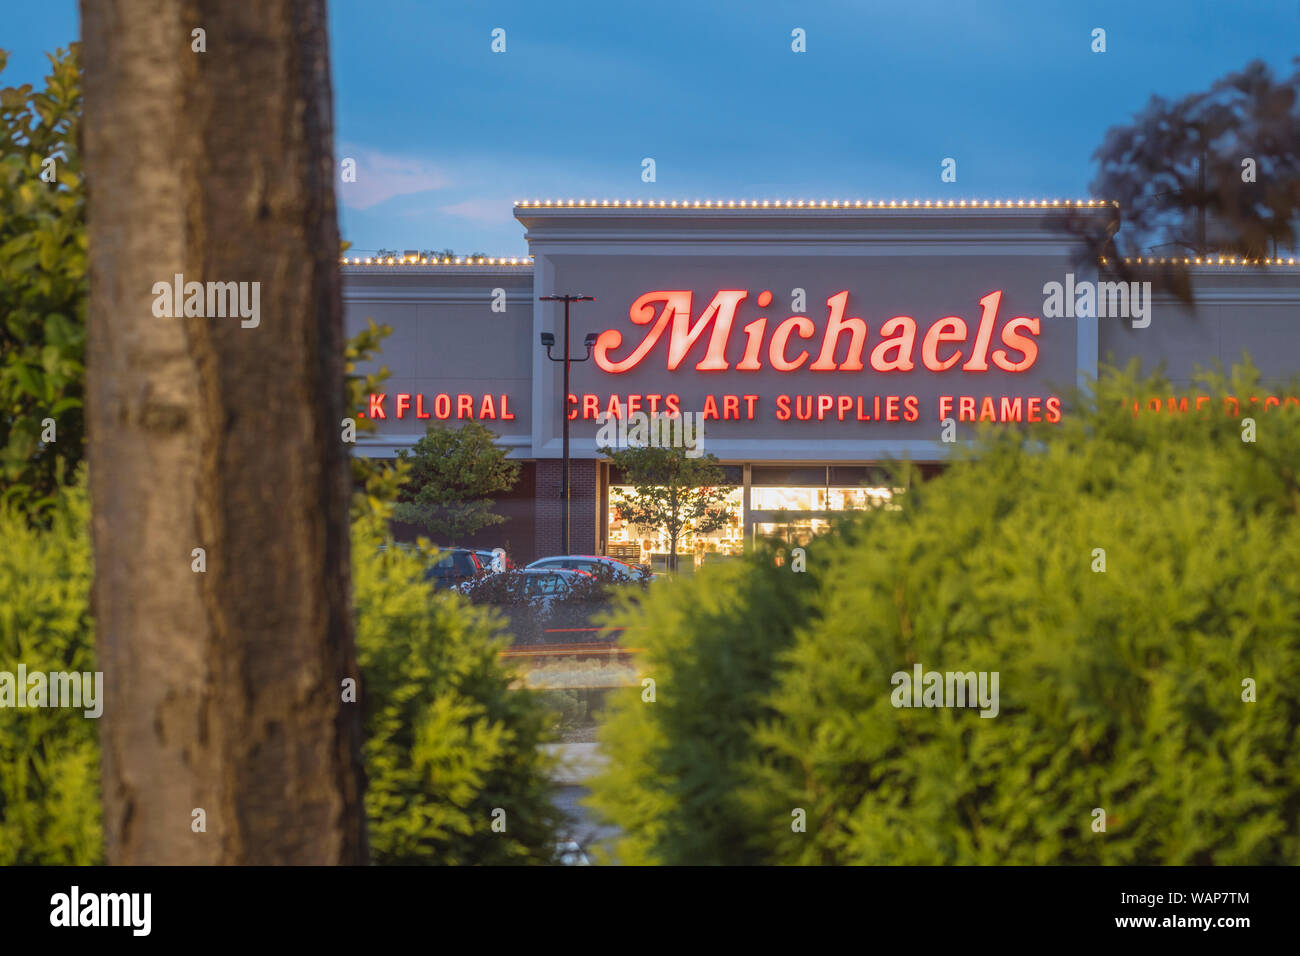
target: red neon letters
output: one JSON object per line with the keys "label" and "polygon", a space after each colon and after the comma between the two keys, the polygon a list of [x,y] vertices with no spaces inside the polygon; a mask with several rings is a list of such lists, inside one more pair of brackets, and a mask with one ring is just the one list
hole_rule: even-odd
{"label": "red neon letters", "polygon": [[[1003,291],[997,290],[980,298],[981,314],[969,351],[964,350],[969,334],[967,322],[959,316],[941,317],[921,332],[915,317],[900,315],[885,320],[878,330],[881,338],[868,355],[869,367],[878,372],[914,370],[917,338],[921,337],[920,360],[925,369],[938,373],[957,367],[969,372],[986,372],[992,364],[1005,372],[1020,373],[1035,365],[1042,322],[1039,317],[1015,316],[1002,325],[999,338],[1004,347],[990,350]],[[676,370],[712,326],[704,353],[694,366],[697,371],[724,371],[731,368],[727,355],[739,305],[750,295],[746,290],[720,290],[693,322],[691,290],[664,290],[644,293],[630,306],[629,319],[636,325],[650,326],[641,341],[621,360],[610,355],[623,344],[623,333],[613,328],[599,334],[593,353],[597,366],[608,373],[624,373],[640,364],[668,330],[667,370]],[[744,353],[734,369],[741,371],[760,371],[765,356],[770,367],[783,373],[803,368],[823,372],[864,370],[863,355],[868,343],[868,324],[860,317],[845,317],[848,299],[847,289],[827,298],[828,317],[815,358],[809,348],[800,348],[800,342],[810,342],[817,337],[817,326],[808,316],[792,315],[774,326],[766,350],[762,346],[769,318],[761,316],[744,325]],[[772,294],[765,289],[756,299],[761,308],[770,303]],[[843,360],[835,359],[843,341]]]}

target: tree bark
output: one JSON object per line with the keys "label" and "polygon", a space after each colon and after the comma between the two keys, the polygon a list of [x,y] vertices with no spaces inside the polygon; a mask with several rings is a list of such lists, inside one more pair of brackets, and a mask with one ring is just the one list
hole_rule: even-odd
{"label": "tree bark", "polygon": [[[89,197],[88,442],[96,571],[93,604],[106,700],[100,729],[107,860],[113,864],[347,864],[366,862],[358,704],[341,702],[341,681],[356,676],[350,601],[347,454],[341,439],[344,370],[325,0],[182,0],[81,0],[85,81],[84,155]],[[155,317],[155,283],[172,284],[177,273],[187,282],[258,282],[261,322],[245,328],[240,317]],[[206,572],[193,571],[195,548],[206,551]],[[204,29],[206,52],[193,51],[195,29]],[[197,809],[204,810],[207,832],[197,832]]]}

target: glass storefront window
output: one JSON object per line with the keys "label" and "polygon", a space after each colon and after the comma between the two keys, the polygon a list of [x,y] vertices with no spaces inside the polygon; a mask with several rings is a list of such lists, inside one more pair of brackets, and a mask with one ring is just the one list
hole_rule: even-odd
{"label": "glass storefront window", "polygon": [[827,509],[825,487],[751,487],[751,509],[757,511],[821,511]]}
{"label": "glass storefront window", "polygon": [[[868,474],[866,469],[832,468],[800,468],[785,469],[784,476],[807,482],[819,474],[842,482],[832,485],[752,485],[750,495],[751,528],[745,529],[743,511],[744,497],[742,487],[730,487],[725,503],[732,515],[725,528],[698,535],[688,534],[678,544],[679,570],[688,573],[696,566],[742,553],[747,536],[751,541],[774,536],[795,547],[828,530],[833,513],[876,508],[899,510],[898,500],[906,489],[879,484],[884,473]],[[662,531],[633,526],[624,520],[618,508],[620,494],[632,494],[633,487],[622,483],[609,485],[607,555],[662,570],[667,566],[668,538]],[[859,485],[847,484],[858,477],[877,482]],[[777,477],[773,468],[766,468],[765,480]]]}
{"label": "glass storefront window", "polygon": [[888,506],[896,493],[901,493],[902,489],[892,489],[885,487],[844,487],[840,488],[828,488],[827,493],[827,509],[836,511],[847,510],[859,510],[873,507]]}
{"label": "glass storefront window", "polygon": [[[659,530],[632,525],[623,519],[618,507],[620,493],[630,496],[635,489],[627,485],[609,485],[607,554],[625,560],[648,565],[657,570],[666,569],[669,546],[668,536]],[[744,548],[745,532],[743,525],[743,491],[738,487],[729,490],[725,505],[731,513],[730,521],[720,529],[702,534],[688,534],[678,541],[678,572],[690,572],[695,566],[741,554]]]}
{"label": "glass storefront window", "polygon": [[829,527],[829,520],[812,518],[782,522],[755,522],[754,527],[754,541],[774,538],[789,546],[804,546],[815,536],[825,532]]}
{"label": "glass storefront window", "polygon": [[757,511],[785,511],[790,512],[858,510],[873,507],[888,506],[894,496],[903,490],[883,487],[751,487],[751,509]]}

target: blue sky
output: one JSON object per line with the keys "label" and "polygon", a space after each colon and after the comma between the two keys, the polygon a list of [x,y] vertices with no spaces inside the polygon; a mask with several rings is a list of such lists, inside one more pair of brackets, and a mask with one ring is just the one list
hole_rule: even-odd
{"label": "blue sky", "polygon": [[[1083,196],[1096,169],[1091,156],[1107,127],[1127,121],[1154,93],[1170,98],[1199,90],[1258,56],[1284,75],[1300,50],[1300,3],[1295,0],[1101,0],[889,0],[628,2],[419,2],[415,0],[335,0],[330,5],[337,154],[357,160],[358,183],[340,184],[340,228],[357,253],[386,248],[444,248],[502,256],[526,253],[522,228],[512,216],[512,201],[525,198],[1030,198]],[[39,4],[9,4],[0,39],[12,57],[0,83],[38,82],[45,69],[44,53],[77,37],[79,20],[74,0],[44,0]],[[957,160],[957,183],[940,182],[940,163],[948,156]],[[1107,53],[1091,52],[1091,30],[1106,29]],[[807,53],[791,52],[791,30],[806,30]],[[655,159],[657,182],[641,181],[644,157]],[[493,29],[505,29],[506,52],[491,52]]]}

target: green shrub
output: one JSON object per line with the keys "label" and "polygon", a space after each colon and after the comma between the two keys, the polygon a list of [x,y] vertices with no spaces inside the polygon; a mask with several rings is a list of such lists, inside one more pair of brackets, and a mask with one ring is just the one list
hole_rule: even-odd
{"label": "green shrub", "polygon": [[[596,787],[597,807],[628,832],[617,851],[635,860],[679,861],[691,827],[714,862],[960,864],[1295,864],[1300,855],[1300,429],[1300,411],[1255,410],[1257,441],[1242,442],[1242,422],[1215,400],[1213,415],[1133,414],[1123,399],[1174,393],[1162,378],[1139,382],[1131,372],[1106,376],[1094,399],[1059,425],[987,432],[980,444],[941,475],[903,497],[901,510],[858,514],[808,552],[812,594],[795,594],[803,604],[774,609],[753,562],[737,568],[736,597],[679,591],[679,608],[646,607],[632,623],[682,621],[680,632],[651,628],[651,662],[663,671],[657,703],[624,708],[604,731],[612,765]],[[894,708],[891,675],[919,663],[926,671],[999,672],[1000,713],[983,719],[975,709]],[[730,701],[736,687],[756,687],[718,649],[730,639],[734,658],[755,662],[781,640],[767,631],[776,612],[793,622],[759,717],[751,697]],[[1233,381],[1203,380],[1209,394],[1264,395],[1252,378],[1241,372]],[[684,803],[683,794],[717,794],[717,809]],[[1093,832],[1095,808],[1106,811],[1106,832]],[[1257,684],[1257,703],[1243,701],[1245,679]],[[806,833],[791,825],[798,810],[806,813]],[[1105,573],[1093,571],[1099,547],[1105,551]],[[707,620],[685,623],[694,603]]]}
{"label": "green shrub", "polygon": [[[364,753],[372,862],[379,863],[484,863],[549,862],[557,844],[547,761],[539,750],[550,717],[532,692],[508,690],[510,678],[496,656],[501,646],[482,614],[451,595],[434,595],[423,579],[423,560],[398,549],[377,552],[383,514],[373,513],[355,522],[354,580],[366,739]],[[103,861],[97,724],[77,708],[0,708],[0,864],[89,864]],[[85,482],[61,494],[47,529],[34,529],[11,504],[0,508],[0,671],[16,672],[20,661],[29,671],[95,671],[90,607],[91,565]],[[492,832],[492,810],[506,810],[506,832]]]}
{"label": "green shrub", "polygon": [[609,770],[593,780],[591,804],[624,831],[614,854],[619,863],[697,864],[715,862],[750,863],[765,859],[770,842],[757,833],[737,800],[736,790],[748,777],[746,765],[755,755],[753,725],[771,712],[763,700],[774,686],[777,654],[790,643],[794,629],[811,613],[810,578],[776,566],[766,548],[744,558],[703,567],[692,576],[658,580],[647,590],[625,588],[614,622],[630,628],[622,642],[644,647],[637,667],[644,678],[654,679],[654,701],[649,703],[643,686],[610,692],[599,736],[604,750],[613,757]]}
{"label": "green shrub", "polygon": [[[103,860],[100,805],[97,720],[84,716],[84,709],[0,707],[0,864],[94,864]],[[0,670],[15,674],[21,662],[29,673],[54,671],[95,672],[92,627],[88,603],[92,573],[91,552],[86,529],[89,505],[83,484],[71,490],[51,512],[49,529],[36,531],[14,505],[0,503],[0,627]]]}
{"label": "green shrub", "polygon": [[[488,616],[452,592],[435,593],[424,577],[426,562],[422,555],[392,546],[380,552],[385,526],[382,511],[353,525],[354,601],[358,617],[357,652],[363,675],[361,700],[365,716],[364,756],[368,778],[366,798],[372,859],[377,863],[493,864],[550,862],[556,847],[556,812],[552,803],[548,763],[538,746],[547,740],[548,714],[531,691],[508,689],[512,680],[497,657],[505,642],[497,639]],[[494,810],[505,810],[505,832],[493,832]]]}

